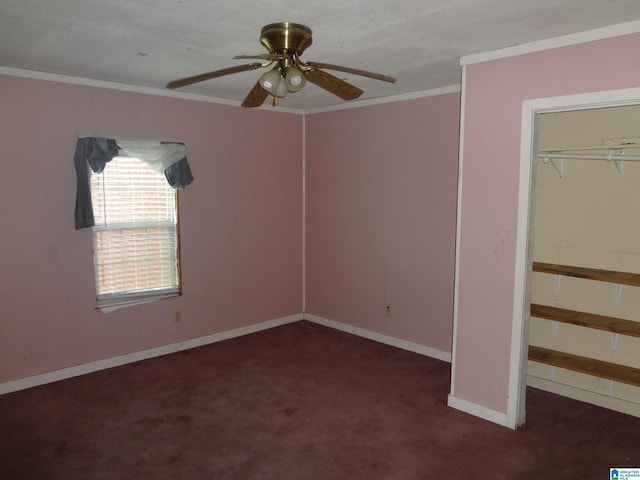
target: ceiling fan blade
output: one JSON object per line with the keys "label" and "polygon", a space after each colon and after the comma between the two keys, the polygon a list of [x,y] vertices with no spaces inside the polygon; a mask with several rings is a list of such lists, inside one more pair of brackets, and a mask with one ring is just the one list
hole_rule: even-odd
{"label": "ceiling fan blade", "polygon": [[273,61],[287,58],[287,55],[283,54],[277,54],[269,53],[267,54],[244,55],[236,55],[231,58],[236,59],[260,59]]}
{"label": "ceiling fan blade", "polygon": [[257,82],[252,89],[243,101],[241,105],[244,107],[250,108],[257,107],[261,106],[269,95],[265,89],[260,86],[259,82]]}
{"label": "ceiling fan blade", "polygon": [[248,64],[231,67],[197,75],[176,80],[169,82],[165,88],[174,89],[200,82],[223,76],[227,75],[260,68],[264,65],[260,63],[252,63]]}
{"label": "ceiling fan blade", "polygon": [[328,91],[344,100],[352,100],[358,98],[363,92],[362,90],[324,71],[313,68],[304,72],[307,80],[312,83]]}
{"label": "ceiling fan blade", "polygon": [[332,70],[341,71],[346,73],[350,73],[358,75],[392,83],[396,82],[395,78],[381,74],[362,70],[353,68],[330,64],[317,62],[306,62],[306,65],[316,68],[324,68]]}

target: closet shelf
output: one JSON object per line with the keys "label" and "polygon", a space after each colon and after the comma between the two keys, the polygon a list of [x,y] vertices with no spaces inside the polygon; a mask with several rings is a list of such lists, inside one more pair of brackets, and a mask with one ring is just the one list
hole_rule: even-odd
{"label": "closet shelf", "polygon": [[633,286],[640,286],[640,274],[590,268],[538,262],[533,262],[533,271],[537,272],[553,274],[587,279]]}
{"label": "closet shelf", "polygon": [[536,304],[531,304],[531,316],[596,329],[640,338],[640,322],[612,317],[542,305]]}
{"label": "closet shelf", "polygon": [[[640,386],[640,369],[633,367],[613,363],[530,345],[528,353],[529,360],[636,386]],[[614,334],[619,334],[636,337],[640,337],[640,322],[612,317],[535,304],[531,304],[531,316],[610,332]],[[640,274],[538,262],[533,262],[533,271],[537,272],[581,278],[592,280],[614,283],[620,285],[640,286]]]}
{"label": "closet shelf", "polygon": [[[640,156],[636,155],[624,155],[624,148],[610,148],[607,155],[563,152],[556,151],[539,152],[537,155],[538,158],[542,159],[545,164],[551,164],[559,174],[560,178],[564,178],[564,159],[589,160],[603,160],[615,163],[619,178],[624,178],[624,161],[640,161]],[[621,152],[618,154],[613,153],[617,150]],[[559,160],[559,165],[555,162]]]}
{"label": "closet shelf", "polygon": [[537,154],[537,158],[548,159],[565,159],[588,160],[617,161],[640,161],[640,156],[634,155],[614,154],[612,150],[606,155],[589,154],[569,153],[547,152],[541,152]]}
{"label": "closet shelf", "polygon": [[575,355],[535,346],[529,346],[529,360],[562,368],[627,384],[636,386],[640,386],[640,369],[632,367]]}

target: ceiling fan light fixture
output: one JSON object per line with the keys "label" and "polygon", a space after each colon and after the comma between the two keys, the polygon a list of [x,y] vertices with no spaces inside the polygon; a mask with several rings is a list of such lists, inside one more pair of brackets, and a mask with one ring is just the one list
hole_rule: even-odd
{"label": "ceiling fan light fixture", "polygon": [[287,88],[289,92],[297,92],[301,90],[304,86],[306,82],[304,75],[298,68],[294,67],[287,68],[285,79]]}
{"label": "ceiling fan light fixture", "polygon": [[287,83],[284,78],[281,77],[279,82],[277,86],[276,87],[276,91],[275,96],[278,97],[284,97],[287,95],[288,91],[287,87]]}
{"label": "ceiling fan light fixture", "polygon": [[[282,82],[281,83],[282,78],[281,73],[279,67],[273,69],[268,71],[261,76],[259,80],[260,85],[270,94],[276,96],[278,92],[278,88]],[[286,84],[285,89],[286,91]]]}

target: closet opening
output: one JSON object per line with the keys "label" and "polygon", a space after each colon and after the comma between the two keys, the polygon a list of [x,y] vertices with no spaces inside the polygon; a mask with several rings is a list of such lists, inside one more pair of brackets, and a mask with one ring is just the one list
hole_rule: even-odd
{"label": "closet opening", "polygon": [[516,426],[525,423],[526,386],[538,388],[640,417],[640,297],[640,225],[634,208],[640,201],[640,89],[624,90],[523,101],[517,243],[509,405],[508,414]]}

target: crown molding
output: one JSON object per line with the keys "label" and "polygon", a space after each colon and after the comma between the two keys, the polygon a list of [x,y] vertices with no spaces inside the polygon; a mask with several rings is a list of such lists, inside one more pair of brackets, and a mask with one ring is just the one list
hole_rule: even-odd
{"label": "crown molding", "polygon": [[[172,98],[231,106],[240,107],[239,101],[188,93],[165,89],[154,88],[100,80],[91,79],[52,73],[0,66],[0,75],[4,75],[63,83],[136,93]],[[368,106],[450,93],[457,93],[461,91],[460,84],[438,88],[365,100],[356,101],[324,107],[305,109],[278,106],[277,112],[302,115]],[[256,109],[274,111],[272,106],[264,105]]]}
{"label": "crown molding", "polygon": [[616,37],[640,32],[640,20],[609,26],[562,36],[547,39],[480,53],[472,54],[461,57],[460,64],[462,66],[537,52],[568,46]]}
{"label": "crown molding", "polygon": [[357,101],[351,101],[346,103],[323,107],[307,109],[303,112],[306,114],[311,114],[328,112],[332,111],[349,109],[382,104],[427,97],[461,92],[461,85],[451,85],[448,86],[413,92],[376,98]]}
{"label": "crown molding", "polygon": [[[240,101],[187,93],[172,90],[132,85],[128,84],[65,75],[46,72],[36,71],[3,66],[0,66],[0,74],[4,75],[78,85],[143,94],[217,104],[231,106],[240,107]],[[285,113],[304,114],[303,110],[284,107],[278,107],[278,111]],[[268,109],[268,106],[263,106],[258,109]]]}

